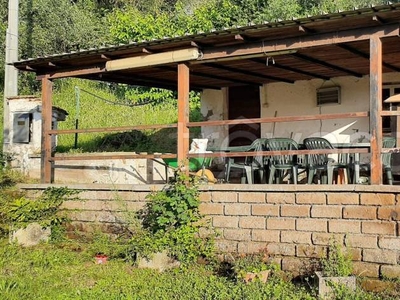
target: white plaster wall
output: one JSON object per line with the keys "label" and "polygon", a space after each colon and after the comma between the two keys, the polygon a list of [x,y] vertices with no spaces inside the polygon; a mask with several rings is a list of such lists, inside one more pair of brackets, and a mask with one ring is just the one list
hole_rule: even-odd
{"label": "white plaster wall", "polygon": [[[268,84],[263,86],[264,91],[262,100],[261,117],[286,116],[328,114],[337,113],[369,111],[369,78],[342,77],[326,82],[317,79],[305,81],[298,81],[293,84],[281,83]],[[368,141],[369,123],[368,118],[359,118],[355,119],[323,120],[276,123],[262,124],[261,132],[263,137],[291,137],[298,142],[309,136],[321,136],[326,138],[332,142],[342,142],[361,141],[361,137],[364,136],[363,141]],[[341,87],[341,103],[329,105],[317,106],[316,101],[316,89],[323,87],[327,87],[337,85]]]}
{"label": "white plaster wall", "polygon": [[[308,115],[323,114],[369,111],[369,76],[358,78],[350,76],[334,78],[325,82],[319,79],[297,81],[293,84],[280,83],[264,84],[260,90],[261,117]],[[278,123],[265,123],[261,125],[261,137],[291,137],[300,142],[305,138],[311,136],[322,136],[334,143],[341,142],[366,142],[370,141],[369,132],[369,118],[356,118],[352,119],[305,121]],[[205,90],[202,94],[201,111],[206,120],[220,120],[227,119],[227,95],[226,91]],[[341,104],[317,106],[316,101],[316,89],[323,87],[327,87],[337,85],[341,87]],[[202,137],[209,138],[211,147],[226,146],[228,142],[228,126],[212,126],[202,128]],[[383,84],[400,84],[400,73],[384,73],[383,78]]]}
{"label": "white plaster wall", "polygon": [[[227,89],[222,89],[220,90],[204,90],[201,95],[201,113],[205,121],[220,120],[227,119],[228,112],[227,111]],[[229,140],[228,134],[229,130],[228,126],[207,126],[202,128],[202,138],[209,138],[208,148],[219,148],[228,146]]]}
{"label": "white plaster wall", "polygon": [[[57,161],[54,166],[54,183],[91,183],[114,184],[157,184],[166,182],[166,176],[173,177],[173,172],[170,168],[166,174],[164,165],[153,160],[141,159],[109,159],[107,160],[101,160]],[[29,164],[29,170],[27,174],[31,178],[40,179],[40,156],[35,157],[30,157]],[[105,155],[114,154],[118,154],[118,151],[113,153],[103,153]],[[93,155],[101,155],[102,153],[90,153]],[[127,156],[127,152],[121,153]],[[161,158],[156,160],[162,162]]]}

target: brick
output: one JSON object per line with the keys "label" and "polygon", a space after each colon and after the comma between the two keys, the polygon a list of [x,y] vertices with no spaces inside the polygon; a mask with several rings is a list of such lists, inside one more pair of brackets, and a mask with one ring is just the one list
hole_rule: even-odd
{"label": "brick", "polygon": [[309,217],[310,215],[310,210],[311,206],[309,205],[282,205],[281,208],[281,216],[284,217]]}
{"label": "brick", "polygon": [[60,209],[75,210],[80,210],[84,209],[84,202],[86,201],[78,201],[68,200],[70,201],[65,201],[61,204]]}
{"label": "brick", "polygon": [[340,220],[329,220],[328,223],[328,231],[331,233],[360,233],[361,231],[361,223],[360,221]]}
{"label": "brick", "polygon": [[362,233],[373,234],[394,235],[395,235],[396,229],[396,225],[395,223],[383,222],[370,222],[364,221],[366,222],[362,222]]}
{"label": "brick", "polygon": [[352,261],[361,261],[362,259],[362,252],[363,250],[359,248],[344,248],[344,253],[348,253]]}
{"label": "brick", "polygon": [[146,204],[146,202],[127,202],[126,205],[126,209],[130,212],[137,211],[144,208]]}
{"label": "brick", "polygon": [[326,204],[326,194],[324,193],[300,193],[296,195],[296,203],[299,204]]}
{"label": "brick", "polygon": [[294,204],[295,202],[295,194],[293,193],[267,193],[266,197],[267,203],[280,204]]}
{"label": "brick", "polygon": [[233,204],[226,204],[224,210],[225,215],[250,215],[251,209],[251,205],[249,204],[235,204],[231,203]]}
{"label": "brick", "polygon": [[307,244],[311,244],[311,232],[306,232],[286,231],[282,231],[281,234],[281,242],[284,243]]}
{"label": "brick", "polygon": [[212,224],[214,227],[221,228],[238,228],[239,217],[227,216],[214,216],[212,219]]}
{"label": "brick", "polygon": [[296,258],[286,257],[282,259],[282,270],[285,271],[289,272],[293,277],[296,277],[300,275],[309,274],[313,266],[311,261],[309,259],[301,258]]}
{"label": "brick", "polygon": [[360,196],[360,203],[363,205],[376,205],[380,206],[389,205],[394,205],[395,203],[395,196],[394,194],[376,193],[362,193]]}
{"label": "brick", "polygon": [[296,230],[301,231],[321,232],[327,232],[327,222],[326,220],[314,219],[297,219],[296,222]]}
{"label": "brick", "polygon": [[382,267],[381,265],[381,275],[383,278],[387,278],[396,279],[400,278],[400,265],[387,266],[383,265]]}
{"label": "brick", "polygon": [[279,216],[279,207],[278,205],[268,204],[253,204],[251,210],[252,215],[265,216]]}
{"label": "brick", "polygon": [[313,205],[311,209],[311,217],[316,218],[341,218],[342,214],[342,206],[330,205]]}
{"label": "brick", "polygon": [[268,243],[267,247],[266,248],[268,254],[273,255],[293,256],[295,256],[296,252],[296,246],[292,244],[276,243]]}
{"label": "brick", "polygon": [[385,249],[396,250],[400,250],[400,237],[380,237],[378,241],[378,244],[380,248]]}
{"label": "brick", "polygon": [[249,192],[245,193],[240,193],[239,196],[239,202],[252,203],[265,203],[266,201],[266,197],[265,193],[259,192],[260,193],[252,192]]}
{"label": "brick", "polygon": [[377,236],[373,235],[366,235],[364,234],[360,235],[350,234],[345,236],[345,243],[347,247],[356,248],[378,248]]}
{"label": "brick", "polygon": [[320,258],[326,256],[326,247],[321,246],[307,245],[297,245],[296,248],[296,256],[299,257],[316,258]]}
{"label": "brick", "polygon": [[393,221],[400,221],[400,206],[385,206],[383,207],[378,207],[378,219],[382,220]]}
{"label": "brick", "polygon": [[360,287],[365,291],[378,293],[388,291],[393,291],[396,289],[395,282],[385,281],[378,279],[368,278],[364,278],[360,283]]}
{"label": "brick", "polygon": [[379,276],[379,266],[378,264],[362,262],[358,261],[357,262],[353,262],[353,271],[352,273],[357,276],[363,277],[367,277],[378,278]]}
{"label": "brick", "polygon": [[263,242],[279,242],[280,238],[280,231],[276,230],[260,230],[256,229],[252,231],[252,241]]}
{"label": "brick", "polygon": [[93,200],[86,200],[88,201],[84,201],[83,209],[86,210],[94,210],[92,211],[100,210],[104,210],[105,208],[105,201]]}
{"label": "brick", "polygon": [[295,228],[295,219],[275,218],[268,218],[266,228],[269,229],[288,230],[294,230]]}
{"label": "brick", "polygon": [[366,249],[364,250],[363,251],[363,261],[376,263],[389,264],[396,265],[397,263],[397,258],[398,256],[396,251],[388,250],[382,250],[378,249],[376,250],[370,249]]}
{"label": "brick", "polygon": [[327,196],[327,203],[330,204],[334,205],[359,204],[359,195],[356,193],[328,193]]}
{"label": "brick", "polygon": [[199,207],[200,213],[206,215],[223,215],[224,211],[224,206],[223,204],[215,203],[201,203]]}
{"label": "brick", "polygon": [[324,233],[312,233],[312,243],[315,245],[329,245],[331,240],[333,240],[333,239],[341,243],[344,241],[344,234],[340,234]]}
{"label": "brick", "polygon": [[264,217],[256,217],[252,216],[250,217],[240,217],[239,220],[239,226],[240,228],[259,229],[265,229],[266,227],[266,218]]}
{"label": "brick", "polygon": [[211,202],[212,198],[212,193],[210,192],[205,192],[203,191],[199,193],[199,200],[202,202]]}
{"label": "brick", "polygon": [[224,229],[223,235],[226,240],[246,241],[250,241],[251,239],[251,233],[250,229]]}
{"label": "brick", "polygon": [[343,218],[346,219],[359,219],[372,220],[376,220],[377,218],[377,209],[376,207],[368,206],[345,206],[343,210]]}
{"label": "brick", "polygon": [[221,202],[225,202],[223,203],[230,202],[238,202],[238,197],[236,192],[212,192],[212,202],[217,202],[215,203]]}
{"label": "brick", "polygon": [[216,248],[218,252],[233,253],[237,252],[238,246],[238,242],[234,241],[220,240],[216,240],[215,243]]}
{"label": "brick", "polygon": [[115,211],[123,211],[131,213],[135,211],[137,211],[145,207],[145,202],[127,201],[117,201],[119,202],[111,201],[103,201],[102,210]]}
{"label": "brick", "polygon": [[267,244],[264,242],[257,242],[247,241],[245,242],[239,242],[238,245],[238,253],[258,253],[266,248]]}

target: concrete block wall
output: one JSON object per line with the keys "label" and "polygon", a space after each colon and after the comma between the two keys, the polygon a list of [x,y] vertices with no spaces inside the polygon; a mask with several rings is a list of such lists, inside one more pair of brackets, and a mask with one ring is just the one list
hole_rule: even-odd
{"label": "concrete block wall", "polygon": [[[223,252],[253,253],[262,250],[273,256],[283,269],[298,274],[304,273],[312,263],[324,255],[332,237],[342,243],[351,253],[354,263],[354,274],[375,278],[399,278],[400,271],[400,187],[387,186],[337,185],[333,186],[313,185],[212,185],[201,187],[201,212],[211,219],[212,224],[220,233],[217,243],[218,249]],[[153,190],[161,189],[163,186],[114,186],[76,185],[69,187],[83,190],[79,195],[82,200],[71,200],[64,203],[63,208],[68,210],[73,225],[82,230],[92,223],[113,226],[123,222],[127,215],[126,211],[136,211],[145,205],[147,195]],[[30,190],[39,189],[30,187],[24,188]]]}

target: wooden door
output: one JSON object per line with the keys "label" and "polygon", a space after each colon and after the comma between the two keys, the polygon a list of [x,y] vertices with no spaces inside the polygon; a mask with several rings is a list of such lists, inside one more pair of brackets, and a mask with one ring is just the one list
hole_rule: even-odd
{"label": "wooden door", "polygon": [[[228,99],[228,116],[230,120],[237,119],[260,118],[260,96],[259,87],[255,86],[241,86],[239,87],[233,87],[229,88]],[[256,138],[260,138],[261,133],[260,124],[245,124],[231,125],[229,128],[229,145],[232,146],[250,145]]]}

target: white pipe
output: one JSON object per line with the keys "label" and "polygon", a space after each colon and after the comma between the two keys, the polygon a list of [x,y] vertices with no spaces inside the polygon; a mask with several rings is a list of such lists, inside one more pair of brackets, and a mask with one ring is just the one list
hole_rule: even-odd
{"label": "white pipe", "polygon": [[147,55],[113,60],[106,62],[106,71],[113,71],[131,69],[155,65],[160,65],[169,63],[189,61],[198,59],[200,55],[200,51],[196,48],[190,48],[186,49]]}

